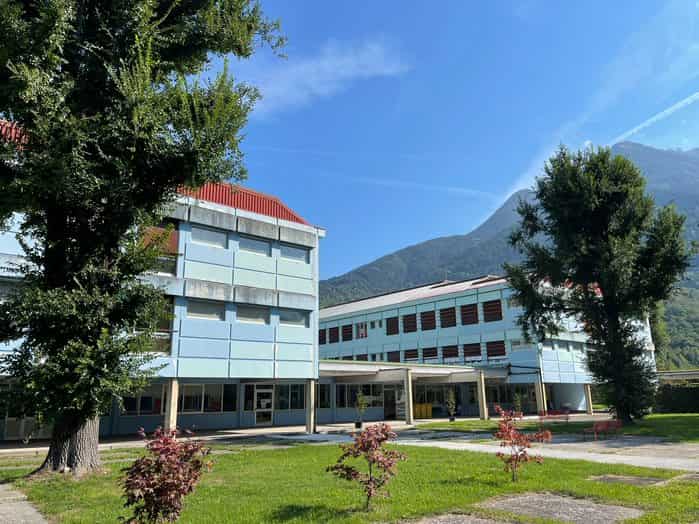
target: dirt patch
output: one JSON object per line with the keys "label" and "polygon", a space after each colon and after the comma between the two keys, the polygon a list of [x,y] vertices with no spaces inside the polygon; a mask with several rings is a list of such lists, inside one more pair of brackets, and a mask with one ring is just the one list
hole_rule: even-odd
{"label": "dirt patch", "polygon": [[506,511],[510,513],[545,519],[558,520],[578,524],[602,524],[640,517],[644,512],[635,508],[599,503],[593,501],[548,493],[526,493],[519,495],[493,499],[480,504],[481,507]]}
{"label": "dirt patch", "polygon": [[418,521],[405,521],[404,524],[500,524],[506,521],[497,521],[464,514],[443,514],[445,515],[440,515],[424,518]]}
{"label": "dirt patch", "polygon": [[587,479],[590,480],[606,483],[618,483],[639,486],[649,486],[664,482],[664,479],[653,477],[647,477],[624,475],[616,475],[610,474],[608,475],[592,476]]}

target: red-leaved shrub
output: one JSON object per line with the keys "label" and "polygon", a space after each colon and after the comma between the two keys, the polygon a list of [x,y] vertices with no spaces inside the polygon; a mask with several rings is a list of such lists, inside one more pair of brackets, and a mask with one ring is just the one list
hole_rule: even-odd
{"label": "red-leaved shrub", "polygon": [[[178,519],[183,507],[184,497],[193,491],[201,476],[204,469],[210,470],[212,463],[206,459],[210,449],[204,447],[202,442],[188,439],[177,440],[177,430],[167,431],[158,428],[146,446],[147,454],[139,458],[129,468],[124,468],[125,476],[122,483],[126,499],[125,507],[133,506],[134,515],[130,522],[145,523],[174,522]],[[139,434],[146,438],[146,434],[141,427]]]}
{"label": "red-leaved shrub", "polygon": [[522,415],[511,410],[503,410],[500,406],[496,406],[495,410],[500,415],[499,428],[495,434],[495,438],[501,441],[501,447],[509,447],[509,452],[499,452],[495,455],[505,463],[505,472],[511,472],[513,483],[517,480],[518,470],[526,463],[532,461],[539,463],[543,463],[543,457],[539,456],[531,457],[528,452],[532,442],[545,442],[551,440],[551,432],[547,430],[541,430],[533,434],[528,435],[520,432],[516,427],[516,420],[521,419]]}
{"label": "red-leaved shrub", "polygon": [[[387,424],[382,423],[369,426],[360,433],[354,435],[354,442],[350,444],[344,444],[340,446],[343,452],[334,465],[328,467],[326,470],[341,478],[361,484],[366,496],[366,509],[369,509],[373,497],[380,494],[385,496],[389,496],[384,487],[392,477],[396,475],[396,466],[398,461],[406,459],[405,455],[395,450],[386,449],[384,445],[387,441],[396,439],[396,435]],[[349,459],[363,458],[367,464],[367,473],[362,472],[354,466],[347,463]]]}

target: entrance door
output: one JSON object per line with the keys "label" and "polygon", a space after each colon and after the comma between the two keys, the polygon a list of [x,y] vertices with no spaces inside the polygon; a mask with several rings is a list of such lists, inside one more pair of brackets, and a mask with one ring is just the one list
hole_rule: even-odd
{"label": "entrance door", "polygon": [[384,386],[383,390],[384,392],[384,400],[383,404],[384,408],[384,420],[395,420],[397,415],[396,406],[396,394],[394,386]]}
{"label": "entrance door", "polygon": [[273,385],[265,385],[255,384],[255,426],[262,426],[271,425],[273,420]]}

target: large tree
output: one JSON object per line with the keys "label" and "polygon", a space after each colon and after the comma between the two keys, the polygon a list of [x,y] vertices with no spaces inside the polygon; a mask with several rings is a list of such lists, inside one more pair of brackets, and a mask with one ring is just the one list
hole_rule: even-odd
{"label": "large tree", "polygon": [[[33,412],[53,428],[50,449],[42,469],[86,473],[99,465],[97,449],[98,416],[117,398],[143,383],[154,318],[162,304],[161,294],[137,278],[154,263],[156,242],[144,242],[139,230],[153,222],[181,186],[196,187],[206,182],[245,177],[240,146],[241,130],[258,94],[253,87],[235,82],[225,66],[221,72],[209,71],[213,57],[249,57],[260,43],[276,49],[283,43],[276,23],[267,20],[255,0],[161,0],[89,1],[53,0],[26,2],[8,0],[0,3],[0,117],[21,129],[21,140],[0,145],[0,219],[18,218],[28,262],[19,269],[24,283],[2,304],[0,314],[0,340],[23,339],[21,347],[3,362],[3,372],[14,378],[14,403]],[[203,72],[214,79],[208,82],[196,82]]]}
{"label": "large tree", "polygon": [[647,345],[639,329],[659,301],[666,299],[689,264],[690,250],[682,235],[684,219],[672,206],[656,209],[652,198],[645,193],[645,180],[634,164],[621,156],[613,156],[608,148],[571,152],[562,147],[546,164],[543,175],[537,179],[534,190],[536,199],[531,203],[521,202],[518,209],[521,219],[520,227],[511,235],[511,243],[521,251],[524,260],[518,265],[506,265],[505,270],[525,313],[518,320],[528,338],[533,333],[542,338],[553,337],[562,330],[566,319],[575,318],[588,335],[595,348],[587,353],[589,368],[619,418],[627,422],[646,413],[651,404],[654,388],[654,368],[647,356]]}

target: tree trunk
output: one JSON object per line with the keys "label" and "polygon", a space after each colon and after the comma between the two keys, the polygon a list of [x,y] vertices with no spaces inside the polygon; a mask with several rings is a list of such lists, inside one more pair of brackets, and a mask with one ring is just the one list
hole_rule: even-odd
{"label": "tree trunk", "polygon": [[57,421],[52,432],[52,437],[47,455],[42,465],[34,471],[33,475],[51,472],[72,473],[76,476],[82,476],[99,469],[100,464],[98,444],[99,432],[99,416],[80,423],[73,419],[64,419]]}

